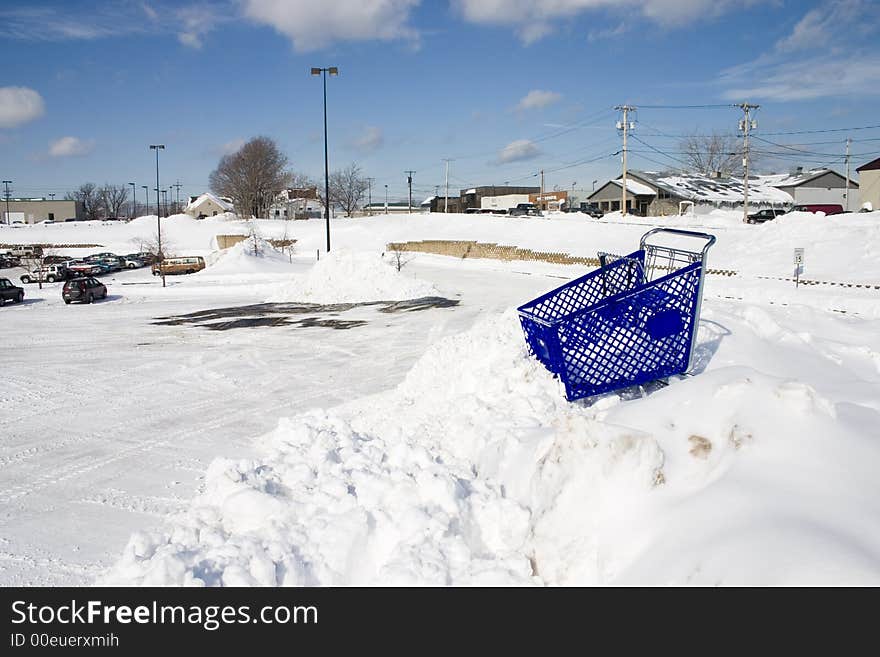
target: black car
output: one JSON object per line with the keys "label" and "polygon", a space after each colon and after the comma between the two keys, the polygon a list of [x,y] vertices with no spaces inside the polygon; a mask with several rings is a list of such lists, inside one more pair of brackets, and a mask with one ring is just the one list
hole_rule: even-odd
{"label": "black car", "polygon": [[774,219],[778,216],[785,214],[786,211],[782,209],[763,209],[756,213],[748,214],[747,223],[753,224],[762,223]]}
{"label": "black car", "polygon": [[107,295],[107,290],[106,286],[96,279],[92,277],[86,277],[67,281],[63,286],[62,297],[65,303],[69,304],[74,301],[78,301],[90,304],[96,299],[104,299]]}
{"label": "black car", "polygon": [[19,303],[23,301],[24,297],[24,292],[23,288],[15,286],[9,279],[4,278],[0,278],[0,306],[4,305],[8,301],[15,303]]}
{"label": "black car", "polygon": [[20,259],[16,257],[8,256],[0,256],[0,269],[9,268],[16,268],[20,266]]}

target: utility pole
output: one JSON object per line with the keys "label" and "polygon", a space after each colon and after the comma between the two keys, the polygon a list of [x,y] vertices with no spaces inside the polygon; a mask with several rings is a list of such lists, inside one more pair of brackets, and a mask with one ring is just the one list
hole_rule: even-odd
{"label": "utility pole", "polygon": [[449,164],[452,160],[448,158],[444,158],[443,160],[445,163],[445,185],[444,208],[444,213],[448,213],[449,184]]}
{"label": "utility pole", "polygon": [[744,206],[743,221],[748,223],[749,203],[749,135],[751,130],[757,128],[757,122],[751,118],[751,114],[752,110],[757,110],[761,106],[745,102],[737,105],[744,113],[744,118],[739,121],[739,129],[743,134],[743,144],[744,190]]}
{"label": "utility pole", "polygon": [[616,110],[622,112],[622,120],[617,123],[617,129],[622,131],[623,144],[622,149],[622,185],[620,211],[622,219],[627,213],[627,206],[626,202],[627,192],[627,143],[628,131],[635,128],[635,123],[629,121],[629,114],[637,109],[633,106],[625,105],[615,106]]}
{"label": "utility pole", "polygon": [[368,186],[368,214],[372,217],[372,197],[371,195],[372,185],[376,178],[369,177],[367,178]]}
{"label": "utility pole", "polygon": [[180,212],[180,195],[179,193],[182,186],[178,179],[176,183],[172,187],[176,188],[176,212]]}
{"label": "utility pole", "polygon": [[156,151],[156,186],[155,190],[157,195],[157,232],[158,252],[157,256],[159,265],[159,269],[162,279],[163,288],[166,287],[166,282],[163,264],[164,257],[162,250],[160,199],[159,176],[159,151],[165,149],[164,144],[152,144],[149,149]]}
{"label": "utility pole", "polygon": [[6,215],[6,223],[11,225],[11,220],[9,208],[10,197],[9,186],[14,181],[8,180],[3,180],[2,182],[5,187]]}
{"label": "utility pole", "polygon": [[846,183],[845,196],[846,202],[845,209],[846,213],[850,211],[850,152],[851,138],[847,138],[846,143]]}
{"label": "utility pole", "polygon": [[389,212],[388,203],[388,185],[386,184],[384,185],[385,189],[385,212],[386,216]]}
{"label": "utility pole", "polygon": [[408,211],[411,215],[412,211],[412,178],[415,172],[416,171],[408,170],[405,172],[407,175],[407,180],[409,191],[409,196]]}
{"label": "utility pole", "polygon": [[544,205],[543,197],[544,195],[544,172],[543,168],[540,172],[540,183],[539,204],[539,208],[543,213]]}

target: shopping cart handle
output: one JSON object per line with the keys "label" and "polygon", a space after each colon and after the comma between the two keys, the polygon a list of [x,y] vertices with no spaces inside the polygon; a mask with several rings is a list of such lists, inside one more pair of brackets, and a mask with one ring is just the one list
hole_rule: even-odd
{"label": "shopping cart handle", "polygon": [[710,247],[714,244],[716,240],[715,236],[707,233],[671,228],[659,227],[649,231],[643,235],[640,241],[640,248],[644,249],[648,238],[653,235],[662,232],[708,240],[702,250],[703,257]]}

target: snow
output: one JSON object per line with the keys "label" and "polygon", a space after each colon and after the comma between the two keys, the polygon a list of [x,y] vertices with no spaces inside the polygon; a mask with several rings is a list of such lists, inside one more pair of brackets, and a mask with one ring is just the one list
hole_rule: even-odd
{"label": "snow", "polygon": [[194,201],[191,202],[186,206],[185,213],[191,213],[199,211],[201,205],[207,201],[212,202],[227,212],[233,212],[233,205],[229,202],[209,192],[206,192],[197,197]]}
{"label": "snow", "polygon": [[[719,211],[665,219],[606,216],[600,220],[562,213],[527,219],[450,213],[332,220],[333,251],[326,255],[324,220],[239,222],[228,218],[163,218],[161,230],[178,255],[203,255],[210,266],[198,274],[169,278],[166,289],[144,269],[106,277],[111,299],[93,306],[63,306],[58,285],[26,286],[26,304],[0,308],[7,331],[0,357],[0,502],[0,584],[312,585],[351,584],[463,585],[684,584],[711,585],[880,584],[880,485],[873,471],[880,452],[880,246],[880,211],[822,217],[796,212],[757,226],[742,224],[742,212]],[[569,404],[558,381],[529,356],[513,308],[585,272],[584,267],[537,262],[461,259],[417,253],[397,272],[385,244],[410,240],[472,240],[575,255],[632,251],[643,233],[659,223],[716,234],[708,266],[736,271],[735,276],[707,275],[694,376],[670,378],[669,384]],[[156,216],[119,224],[0,227],[0,242],[96,243],[101,247],[61,250],[74,255],[107,250],[125,254],[155,231]],[[246,243],[217,254],[215,236],[254,230],[263,238],[297,238],[293,257],[267,248],[256,256]],[[266,319],[266,299],[302,308],[280,325],[236,325],[237,318]],[[458,306],[415,310],[373,302],[438,295],[459,302]],[[791,278],[794,247],[805,247],[805,278],[827,282],[795,288]],[[97,400],[106,411],[84,414],[84,403]]]}
{"label": "snow", "polygon": [[[644,195],[655,196],[655,191],[650,187],[640,182],[629,179],[627,179],[627,191],[636,195]],[[618,180],[614,180],[613,183],[617,186],[622,187],[622,181]]]}
{"label": "snow", "polygon": [[385,300],[402,300],[441,295],[433,284],[413,278],[402,269],[398,270],[390,258],[384,260],[379,253],[364,252],[356,253],[341,248],[326,255],[311,267],[307,274],[296,276],[280,285],[266,300],[272,302],[305,301],[319,303],[367,302]]}

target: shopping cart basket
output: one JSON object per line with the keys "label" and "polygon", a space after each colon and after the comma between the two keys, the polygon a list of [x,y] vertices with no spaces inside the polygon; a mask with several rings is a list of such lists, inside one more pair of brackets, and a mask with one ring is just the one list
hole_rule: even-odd
{"label": "shopping cart basket", "polygon": [[[567,397],[570,401],[685,373],[691,369],[699,319],[707,252],[716,240],[711,234],[668,228],[656,228],[642,235],[639,250],[625,256],[599,253],[599,268],[519,307],[520,321],[531,352],[564,383]],[[687,248],[695,243],[699,248]]]}

